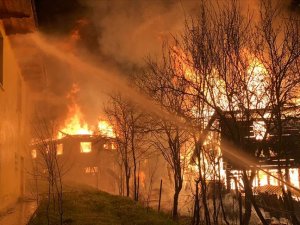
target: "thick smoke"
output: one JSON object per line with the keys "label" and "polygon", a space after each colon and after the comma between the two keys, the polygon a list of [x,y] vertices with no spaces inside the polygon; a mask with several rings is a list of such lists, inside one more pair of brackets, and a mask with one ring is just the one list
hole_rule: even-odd
{"label": "thick smoke", "polygon": [[[197,16],[199,5],[199,0],[155,0],[151,1],[141,0],[81,0],[51,0],[46,1],[36,1],[40,30],[47,35],[51,42],[65,51],[71,51],[82,59],[96,65],[100,68],[105,68],[106,73],[116,71],[126,77],[132,73],[138,73],[144,65],[146,56],[156,57],[160,56],[162,43],[173,36],[179,35],[183,32],[185,19]],[[102,111],[106,90],[101,89],[101,79],[95,79],[91,74],[76,71],[69,65],[52,56],[43,53],[44,64],[45,82],[37,83],[44,86],[38,90],[39,94],[42,88],[43,95],[40,99],[39,107],[43,109],[45,104],[52,110],[47,110],[52,118],[62,119],[66,115],[68,102],[66,97],[74,82],[79,85],[80,91],[77,97],[78,102],[89,123],[95,121]],[[259,0],[240,1],[245,12],[258,12]],[[227,0],[221,0],[221,4],[226,4]]]}
{"label": "thick smoke", "polygon": [[117,62],[123,64],[143,64],[143,60],[146,54],[159,55],[162,42],[168,38],[172,34],[179,34],[182,30],[185,16],[190,15],[196,15],[197,9],[198,1],[173,1],[169,0],[161,1],[141,1],[87,1],[87,5],[95,10],[92,18],[96,25],[98,30],[101,30],[101,35],[98,39],[101,53],[112,58]]}
{"label": "thick smoke", "polygon": [[[48,5],[37,4],[38,16],[40,19],[40,30],[46,34],[50,42],[61,48],[65,51],[70,51],[84,60],[103,68],[109,73],[117,70],[119,74],[125,77],[140,70],[143,66],[145,57],[149,55],[156,57],[160,54],[162,43],[172,34],[179,34],[183,28],[185,15],[196,15],[198,1],[186,1],[183,3],[179,1],[98,1],[88,0],[90,1],[75,2],[60,6],[68,13],[63,13],[59,10],[54,11],[50,9],[47,9]],[[101,79],[95,80],[94,76],[80,72],[56,58],[44,52],[43,55],[45,78],[46,82],[38,82],[42,87],[37,89],[39,98],[38,108],[46,108],[50,118],[56,118],[60,119],[66,115],[68,102],[66,97],[71,88],[73,83],[78,84],[80,91],[77,96],[78,102],[89,122],[94,122],[101,113],[102,106],[105,101],[105,91],[101,87]],[[50,15],[45,16],[41,10],[47,10]],[[43,95],[40,95],[42,89]]]}

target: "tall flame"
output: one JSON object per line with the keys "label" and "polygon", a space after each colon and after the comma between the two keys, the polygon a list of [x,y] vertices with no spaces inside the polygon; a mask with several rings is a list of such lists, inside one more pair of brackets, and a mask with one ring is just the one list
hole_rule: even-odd
{"label": "tall flame", "polygon": [[[78,86],[79,85],[73,84],[72,88],[70,92],[67,96],[67,97],[71,102],[71,103],[68,108],[68,116],[63,125],[61,126],[57,135],[57,138],[60,139],[64,137],[66,135],[92,135],[94,132],[92,128],[84,121],[84,117],[78,104],[76,103],[75,98],[76,95],[80,90]],[[99,118],[98,125],[98,131],[101,135],[112,138],[115,138],[116,136],[112,126],[106,121],[104,120],[100,120]]]}
{"label": "tall flame", "polygon": [[58,137],[59,139],[63,137],[65,135],[86,135],[94,133],[89,129],[89,128],[88,124],[85,122],[83,120],[82,112],[77,104],[75,104],[70,107],[69,108],[69,114],[71,115],[65,122],[63,127],[61,128],[59,134],[58,132]]}
{"label": "tall flame", "polygon": [[75,99],[76,94],[78,93],[80,89],[78,85],[77,84],[73,84],[70,92],[67,96],[67,98],[71,101],[71,105],[69,105],[68,110],[68,116],[64,123],[64,124],[59,130],[58,137],[59,139],[63,137],[65,135],[85,135],[94,133],[89,129],[89,128],[88,124],[83,120],[83,115],[80,109],[80,108],[76,102]]}

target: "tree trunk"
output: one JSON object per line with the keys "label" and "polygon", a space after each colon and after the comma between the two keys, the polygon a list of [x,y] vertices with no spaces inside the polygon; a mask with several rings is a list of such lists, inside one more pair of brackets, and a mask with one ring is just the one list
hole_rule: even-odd
{"label": "tree trunk", "polygon": [[194,210],[192,224],[193,225],[199,225],[200,223],[200,210],[199,193],[199,180],[196,180],[195,183],[195,193]]}
{"label": "tree trunk", "polygon": [[212,195],[213,199],[212,198],[213,202],[213,223],[216,225],[218,224],[218,212],[217,205],[216,200],[217,202],[216,198],[217,194],[216,196],[216,178],[214,174],[213,187],[213,197]]}
{"label": "tree trunk", "polygon": [[130,177],[126,176],[126,195],[128,198],[130,193],[129,184],[129,178]]}
{"label": "tree trunk", "polygon": [[226,225],[229,225],[229,223],[227,219],[226,213],[224,208],[223,199],[222,193],[221,178],[221,172],[220,161],[218,161],[218,166],[219,170],[218,177],[218,184],[219,192],[220,204],[223,216],[224,222],[225,220]]}
{"label": "tree trunk", "polygon": [[268,225],[268,223],[263,216],[260,209],[256,203],[255,197],[254,197],[251,188],[250,191],[251,193],[250,194],[251,202],[255,210],[263,225]]}
{"label": "tree trunk", "polygon": [[211,223],[210,218],[210,214],[207,201],[207,196],[206,187],[207,189],[205,181],[201,180],[202,197],[202,201],[204,209],[205,217],[206,225],[210,225]]}
{"label": "tree trunk", "polygon": [[126,196],[129,197],[130,195],[130,169],[127,164],[125,167],[125,174],[126,190]]}
{"label": "tree trunk", "polygon": [[137,185],[137,167],[136,163],[135,150],[136,149],[132,148],[133,160],[133,168],[134,172],[133,170],[134,187],[134,200],[137,201],[138,201],[138,192],[137,188],[138,190]]}
{"label": "tree trunk", "polygon": [[251,199],[251,193],[249,189],[252,188],[249,185],[248,176],[245,169],[244,171],[243,169],[243,178],[245,193],[245,211],[243,216],[242,223],[244,225],[249,225],[251,216],[251,206],[252,208]]}
{"label": "tree trunk", "polygon": [[244,225],[249,225],[251,216],[251,202],[250,198],[249,193],[248,191],[245,191],[245,211],[243,216],[242,223]]}
{"label": "tree trunk", "polygon": [[180,190],[177,188],[175,188],[175,191],[173,199],[173,205],[172,216],[174,220],[177,220],[178,218],[178,202]]}
{"label": "tree trunk", "polygon": [[[202,195],[202,202],[204,209],[204,213],[205,217],[206,225],[210,225],[211,224],[210,217],[210,212],[208,207],[207,198],[207,186],[205,176],[205,174],[202,174],[202,169],[200,165],[199,168],[199,178],[201,186]],[[199,163],[201,159],[202,158],[199,158]],[[203,164],[201,165],[205,165],[204,161]],[[205,172],[205,167],[203,169]],[[204,156],[203,159],[204,160]]]}
{"label": "tree trunk", "polygon": [[172,215],[174,220],[177,220],[178,218],[178,207],[179,195],[182,188],[182,183],[181,172],[180,170],[176,170],[174,176],[175,191],[173,201],[173,208]]}
{"label": "tree trunk", "polygon": [[139,163],[138,175],[137,180],[137,196],[136,201],[140,200],[139,199],[139,195],[140,183],[140,161]]}
{"label": "tree trunk", "polygon": [[298,225],[300,224],[295,214],[294,206],[293,204],[293,200],[291,194],[291,193],[288,189],[288,192],[285,191],[283,187],[283,198],[285,206],[288,211],[288,213],[292,222],[293,225]]}
{"label": "tree trunk", "polygon": [[[133,163],[133,173],[134,187],[134,191],[133,189],[134,195],[134,200],[137,201],[138,201],[137,178],[137,164],[136,160],[135,143],[135,133],[134,124],[133,127],[131,129],[131,147]],[[132,114],[131,115],[132,117]],[[132,119],[133,121],[133,118]]]}

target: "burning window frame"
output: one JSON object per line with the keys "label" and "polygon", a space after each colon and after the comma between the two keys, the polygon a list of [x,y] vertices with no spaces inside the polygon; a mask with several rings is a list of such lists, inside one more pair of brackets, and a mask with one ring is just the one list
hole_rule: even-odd
{"label": "burning window frame", "polygon": [[86,141],[81,141],[80,144],[80,153],[83,153],[87,154],[92,152],[92,142]]}
{"label": "burning window frame", "polygon": [[58,143],[56,147],[57,151],[56,149],[56,153],[59,157],[59,155],[63,155],[63,151],[64,147],[63,143]]}

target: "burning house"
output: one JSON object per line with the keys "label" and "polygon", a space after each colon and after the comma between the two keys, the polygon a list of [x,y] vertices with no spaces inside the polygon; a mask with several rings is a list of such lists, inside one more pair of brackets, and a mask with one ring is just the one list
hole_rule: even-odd
{"label": "burning house", "polygon": [[68,113],[66,119],[60,126],[56,127],[50,124],[39,126],[44,123],[41,121],[35,128],[35,132],[36,138],[33,139],[31,145],[31,154],[33,159],[34,175],[35,181],[47,182],[47,175],[51,169],[49,166],[49,157],[53,156],[53,158],[57,163],[57,169],[61,175],[62,180],[64,184],[70,184],[73,186],[77,184],[86,185],[105,191],[112,193],[117,193],[119,172],[118,159],[118,155],[115,143],[115,134],[108,122],[100,119],[96,127],[90,126],[85,120],[80,108],[76,102],[75,95],[79,90],[76,84],[72,88],[68,95],[70,103],[68,106]]}
{"label": "burning house", "polygon": [[[54,140],[47,140],[47,145],[54,145],[55,150],[57,155],[57,159],[62,175],[63,182],[66,184],[87,185],[116,195],[118,186],[118,173],[119,168],[117,164],[117,151],[115,148],[113,139],[111,138],[100,135],[78,134],[76,135],[65,135],[64,137]],[[46,172],[47,168],[43,154],[45,143],[46,142],[32,143],[32,157],[33,157],[36,170],[40,175]]]}
{"label": "burning house", "polygon": [[[300,184],[299,168],[300,166],[300,144],[299,140],[300,132],[299,119],[295,116],[287,116],[281,120],[282,126],[282,132],[280,135],[273,121],[270,121],[268,128],[264,121],[255,118],[248,121],[234,121],[232,118],[228,117],[220,121],[221,133],[221,149],[223,149],[230,143],[239,147],[240,151],[248,154],[257,164],[250,165],[250,167],[257,169],[257,173],[253,181],[253,186],[264,191],[263,186],[268,187],[281,185],[280,176],[282,175],[287,178],[292,186],[299,188]],[[243,165],[230,157],[224,152],[224,161],[226,174],[227,186],[228,189],[235,189],[237,184],[234,179],[241,180]],[[237,144],[237,139],[240,139],[242,144]]]}

